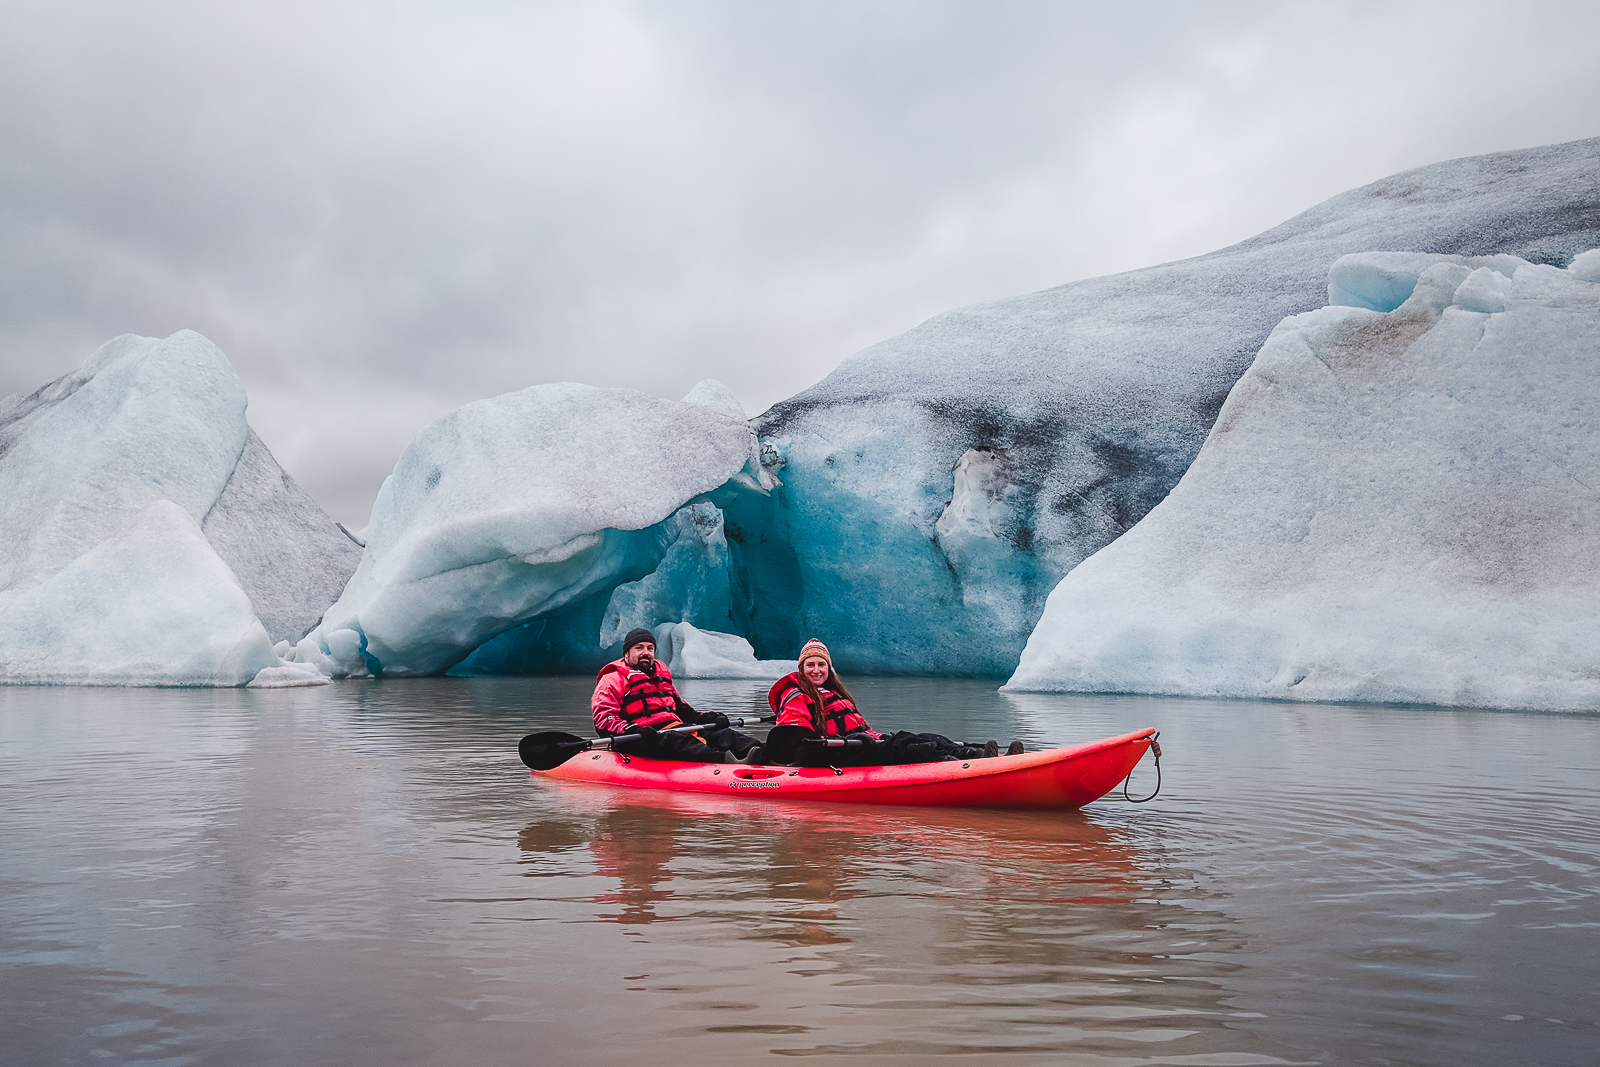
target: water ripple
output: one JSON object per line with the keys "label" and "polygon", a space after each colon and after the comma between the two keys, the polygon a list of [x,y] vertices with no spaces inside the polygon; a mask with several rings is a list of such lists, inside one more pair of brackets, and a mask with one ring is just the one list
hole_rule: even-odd
{"label": "water ripple", "polygon": [[[625,1063],[646,1056],[720,1064],[762,1055],[888,1058],[946,1056],[990,1064],[1590,1063],[1595,1042],[1600,869],[1600,720],[1578,717],[1149,699],[1002,696],[985,684],[866,679],[857,689],[877,724],[1039,745],[1080,741],[1151,725],[1163,731],[1162,795],[1146,806],[1107,802],[1070,814],[806,806],[532,783],[514,757],[514,739],[535,726],[583,730],[588,682],[582,679],[440,679],[269,692],[14,690],[0,693],[0,1004],[18,1062],[329,1063],[354,1064],[497,1062],[536,1053],[542,1063]],[[759,683],[685,683],[695,704],[738,711],[762,699]],[[1155,786],[1149,763],[1134,773],[1135,796]]]}

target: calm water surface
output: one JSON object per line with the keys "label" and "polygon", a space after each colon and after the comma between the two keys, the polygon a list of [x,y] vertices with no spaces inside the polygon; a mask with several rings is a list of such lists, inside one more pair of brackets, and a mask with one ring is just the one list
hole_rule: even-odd
{"label": "calm water surface", "polygon": [[[1004,696],[984,682],[862,680],[856,692],[877,727],[935,729],[968,739],[1070,744],[1149,725],[1163,731],[1162,794],[1146,806],[1104,800],[1081,813],[1004,813],[785,804],[532,782],[514,754],[517,737],[540,726],[587,732],[585,679],[430,679],[280,691],[0,689],[0,1047],[14,1064],[225,1064],[728,1063],[777,1056],[863,1063],[1272,1065],[1277,1064],[1595,1064],[1600,1058],[1600,718],[1120,697]],[[758,683],[685,682],[696,704],[736,712],[762,700]],[[1135,796],[1155,786],[1148,759],[1134,775]]]}

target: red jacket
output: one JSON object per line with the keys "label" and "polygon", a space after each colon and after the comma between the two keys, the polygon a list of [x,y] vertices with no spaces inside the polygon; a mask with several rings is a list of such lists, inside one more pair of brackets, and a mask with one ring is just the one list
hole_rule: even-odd
{"label": "red jacket", "polygon": [[646,726],[659,728],[679,725],[682,721],[676,712],[681,700],[672,683],[670,672],[664,663],[656,661],[654,675],[635,670],[619,659],[600,669],[591,703],[595,728],[602,733],[617,734],[628,732],[631,727]]}
{"label": "red jacket", "polygon": [[[811,702],[800,687],[799,672],[792,672],[773,684],[769,692],[769,705],[778,716],[776,726],[799,726],[815,731]],[[872,730],[853,702],[843,695],[825,688],[820,688],[825,703],[822,727],[819,736],[841,736],[848,734],[864,733],[876,738],[882,736]]]}

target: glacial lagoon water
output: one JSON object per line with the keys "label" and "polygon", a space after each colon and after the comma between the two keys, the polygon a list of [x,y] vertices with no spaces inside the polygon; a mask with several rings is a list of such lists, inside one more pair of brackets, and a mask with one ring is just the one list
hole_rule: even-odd
{"label": "glacial lagoon water", "polygon": [[[1124,697],[1003,695],[986,682],[867,679],[856,690],[875,724],[1040,745],[1083,741],[1148,725],[1162,730],[1162,792],[1148,805],[1104,800],[1077,814],[841,807],[671,795],[531,781],[514,753],[520,734],[546,725],[586,733],[585,678],[370,681],[285,691],[0,688],[0,1047],[14,1064],[718,1064],[798,1057],[845,1063],[1277,1065],[1292,1064],[1589,1065],[1600,1053],[1600,717]],[[736,712],[762,701],[759,683],[689,681],[682,688],[696,704]],[[1156,785],[1148,759],[1130,785],[1136,796]]]}

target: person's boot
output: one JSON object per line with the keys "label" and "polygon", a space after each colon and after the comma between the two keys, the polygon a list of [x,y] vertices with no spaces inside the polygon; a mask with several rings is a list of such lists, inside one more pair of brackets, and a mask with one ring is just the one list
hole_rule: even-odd
{"label": "person's boot", "polygon": [[1013,740],[1010,744],[1005,755],[1011,756],[1023,754],[1025,750],[1023,743],[1019,740]]}
{"label": "person's boot", "polygon": [[733,757],[728,762],[750,765],[761,764],[764,760],[764,747],[758,744],[751,747],[743,756]]}
{"label": "person's boot", "polygon": [[983,746],[983,750],[984,758],[994,758],[999,756],[999,747],[997,741],[993,740],[989,740]]}

